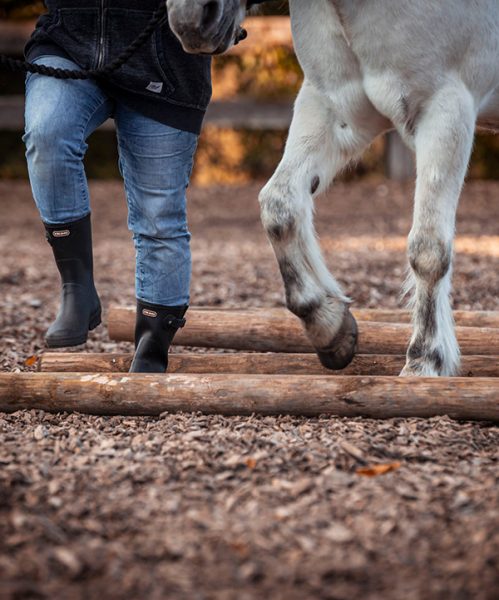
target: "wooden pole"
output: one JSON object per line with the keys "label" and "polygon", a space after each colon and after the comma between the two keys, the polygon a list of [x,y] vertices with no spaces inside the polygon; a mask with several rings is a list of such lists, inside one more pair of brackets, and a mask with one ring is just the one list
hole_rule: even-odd
{"label": "wooden pole", "polygon": [[[464,327],[468,326],[475,327],[499,328],[499,311],[464,311],[458,310],[453,313],[456,326]],[[352,312],[357,320],[364,321],[386,322],[399,323],[411,323],[411,315],[410,311],[394,309],[354,309]]]}
{"label": "wooden pole", "polygon": [[[224,311],[197,310],[193,309],[188,312],[187,325],[177,333],[174,343],[182,346],[235,349],[245,351],[307,353],[314,351],[303,331],[300,321],[292,315],[263,310],[259,312],[240,310]],[[363,321],[358,321],[359,335],[358,354],[405,354],[413,326],[406,324],[382,323]],[[499,355],[499,329],[467,327],[458,327],[456,330],[462,354]],[[135,309],[112,307],[109,312],[109,334],[112,339],[118,341],[132,341],[135,321]]]}
{"label": "wooden pole", "polygon": [[[405,355],[357,355],[349,366],[342,371],[331,371],[322,367],[317,357],[311,354],[247,353],[228,354],[212,353],[184,353],[170,355],[168,373],[200,374],[219,373],[245,374],[344,375],[372,375],[393,376],[399,374],[405,363]],[[115,354],[91,353],[47,352],[40,358],[39,367],[40,372],[73,372],[110,373],[128,372],[132,359],[132,353]],[[499,377],[499,356],[462,356],[461,375],[468,377]]]}
{"label": "wooden pole", "polygon": [[[409,310],[393,309],[352,308],[352,312],[355,318],[359,321],[390,322],[391,323],[411,323],[411,314]],[[499,328],[499,311],[477,311],[455,310],[453,314],[456,326],[462,326]],[[278,307],[263,308],[259,307],[243,308],[245,309],[230,307],[210,307],[197,306],[191,307],[190,311],[228,312],[241,311],[250,314],[259,314],[266,313],[283,318],[288,318],[292,315],[286,308]]]}
{"label": "wooden pole", "polygon": [[288,375],[178,375],[31,373],[0,373],[0,411],[10,413],[27,408],[52,412],[77,412],[101,415],[159,415],[165,412],[190,412],[197,411],[207,414],[238,415],[262,414],[266,415],[285,414],[309,416],[332,415],[347,417],[391,418],[396,417],[430,417],[448,414],[451,418],[499,421],[499,380],[483,378],[422,378],[345,376],[339,377]]}

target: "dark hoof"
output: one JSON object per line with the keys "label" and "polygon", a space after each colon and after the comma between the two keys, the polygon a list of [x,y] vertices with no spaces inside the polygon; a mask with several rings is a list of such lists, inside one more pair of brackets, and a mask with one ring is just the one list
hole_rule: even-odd
{"label": "dark hoof", "polygon": [[322,365],[326,368],[332,370],[341,370],[347,367],[353,359],[355,354],[358,336],[358,331],[357,324],[350,310],[346,309],[344,320],[338,333],[330,345],[326,348],[316,349],[319,358]]}

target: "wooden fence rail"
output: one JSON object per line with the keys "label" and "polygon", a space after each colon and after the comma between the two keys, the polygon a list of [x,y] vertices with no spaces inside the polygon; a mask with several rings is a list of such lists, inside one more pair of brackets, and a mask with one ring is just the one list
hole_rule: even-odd
{"label": "wooden fence rail", "polygon": [[[277,46],[292,47],[292,38],[289,17],[248,17],[245,21],[245,27],[248,32],[248,37],[244,42],[232,48],[228,53],[233,54],[241,54],[264,47]],[[0,53],[20,56],[29,37],[35,27],[35,20],[20,22],[10,22],[0,21]]]}
{"label": "wooden fence rail", "polygon": [[[292,117],[292,102],[271,103],[267,102],[256,102],[252,100],[241,99],[236,101],[212,101],[208,108],[204,123],[210,125],[221,128],[256,130],[284,130],[288,128]],[[14,95],[0,96],[0,130],[9,131],[21,131],[24,127],[24,96]],[[114,120],[108,120],[99,128],[103,130],[114,130]]]}
{"label": "wooden fence rail", "polygon": [[[258,130],[288,130],[292,115],[292,103],[257,103],[242,99],[233,102],[223,101],[213,101],[206,114],[205,123],[222,128]],[[289,17],[248,17],[245,22],[245,27],[248,31],[248,38],[242,43],[230,50],[230,54],[241,54],[265,47],[280,46],[291,48],[293,44]],[[392,132],[386,137],[384,158],[386,175],[395,180],[403,180],[412,178],[414,174],[414,162],[412,153],[406,148],[397,133]],[[0,23],[0,53],[20,56],[27,40],[34,27],[35,21],[20,23]],[[23,110],[24,101],[22,97],[0,97],[0,131],[20,131],[24,127]],[[111,130],[115,124],[109,120],[102,128]]]}

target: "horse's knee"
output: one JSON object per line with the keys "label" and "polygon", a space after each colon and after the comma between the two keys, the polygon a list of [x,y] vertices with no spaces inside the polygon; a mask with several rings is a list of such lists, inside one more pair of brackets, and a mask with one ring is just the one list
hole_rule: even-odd
{"label": "horse's knee", "polygon": [[294,236],[297,226],[297,210],[290,190],[271,182],[260,191],[259,200],[261,212],[261,220],[265,230],[269,238],[272,242],[280,242]]}
{"label": "horse's knee", "polygon": [[435,283],[444,277],[448,272],[450,268],[452,257],[452,249],[451,244],[438,237],[427,236],[423,234],[414,236],[409,242],[408,249],[409,262],[416,275],[422,279],[430,283]]}

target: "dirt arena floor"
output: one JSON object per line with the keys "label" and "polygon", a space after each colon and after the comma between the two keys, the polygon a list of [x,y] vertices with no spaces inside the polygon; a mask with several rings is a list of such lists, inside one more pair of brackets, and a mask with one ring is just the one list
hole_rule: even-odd
{"label": "dirt arena floor", "polygon": [[[0,598],[212,599],[451,600],[493,600],[499,588],[499,427],[489,423],[456,422],[448,418],[375,420],[361,419],[268,417],[236,418],[182,414],[148,418],[107,418],[28,411],[0,417]],[[402,307],[398,294],[405,274],[405,239],[410,228],[413,187],[374,181],[339,185],[316,204],[318,229],[329,265],[359,307]],[[191,304],[239,307],[283,305],[283,293],[275,260],[259,224],[256,184],[242,188],[191,189],[189,195],[194,267]],[[26,183],[0,182],[1,227],[0,232],[0,371],[34,370],[32,357],[43,352],[43,333],[57,310],[58,277]],[[499,184],[474,182],[466,186],[459,212],[454,281],[454,308],[499,310]],[[104,303],[133,304],[133,251],[120,183],[92,184],[96,282]],[[86,349],[94,352],[128,350],[132,345],[111,343],[103,326],[92,333]],[[396,462],[401,465],[387,474],[369,477],[358,467]]]}

